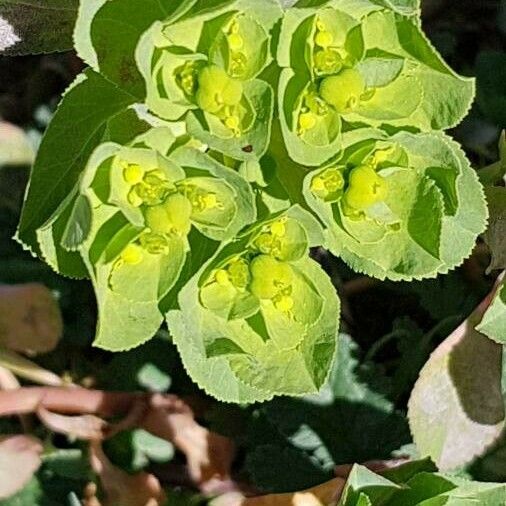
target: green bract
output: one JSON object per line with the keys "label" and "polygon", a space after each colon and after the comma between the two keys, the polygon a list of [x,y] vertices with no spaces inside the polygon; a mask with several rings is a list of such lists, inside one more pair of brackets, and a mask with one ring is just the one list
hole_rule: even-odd
{"label": "green bract", "polygon": [[344,134],[343,139],[345,148],[341,157],[321,168],[311,172],[305,177],[304,192],[308,203],[324,222],[327,229],[327,245],[333,253],[340,256],[355,269],[383,279],[405,280],[418,279],[446,272],[458,265],[471,253],[477,235],[486,227],[487,211],[481,187],[474,172],[456,144],[441,133],[420,134],[398,133],[391,137],[381,131],[364,129]]}
{"label": "green bract", "polygon": [[317,8],[290,9],[283,20],[277,55],[278,63],[282,69],[279,90],[279,115],[288,152],[295,161],[307,165],[319,165],[334,155],[341,146],[341,132],[366,125],[379,126],[412,127],[423,131],[451,127],[460,121],[469,108],[473,93],[473,81],[456,76],[443,62],[424,36],[416,22],[371,2],[333,0]]}
{"label": "green bract", "polygon": [[186,119],[189,132],[206,143],[228,155],[238,158],[249,158],[251,153],[260,157],[267,148],[273,111],[273,88],[259,76],[271,60],[270,49],[270,31],[282,12],[274,0],[262,0],[254,4],[242,1],[230,2],[226,9],[217,9],[205,15],[155,23],[142,37],[136,51],[137,64],[146,82],[146,103],[152,112],[167,120]]}
{"label": "green bract", "polygon": [[[325,380],[335,352],[339,307],[332,284],[317,263],[307,257],[307,249],[318,235],[318,225],[302,208],[295,207],[268,220],[220,250],[181,292],[179,299],[180,310],[168,313],[168,323],[187,369],[193,378],[209,393],[223,400],[237,402],[248,402],[252,395],[262,399],[277,394],[297,395],[317,391]],[[280,245],[263,248],[266,243]],[[264,240],[270,234],[273,240]],[[312,234],[306,227],[313,228]]]}
{"label": "green bract", "polygon": [[[459,146],[440,131],[458,124],[470,106],[474,82],[457,76],[446,65],[421,32],[417,0],[351,0],[303,1],[284,12],[277,0],[82,0],[75,32],[76,50],[90,67],[66,93],[43,139],[34,167],[17,238],[63,275],[93,280],[100,312],[95,345],[111,350],[125,350],[152,338],[165,318],[189,375],[211,395],[232,402],[255,402],[280,394],[299,395],[317,391],[326,380],[335,352],[338,329],[339,301],[330,280],[310,255],[310,247],[326,247],[356,270],[382,279],[407,280],[434,276],[458,266],[470,253],[488,218],[483,190]],[[493,333],[499,317],[493,311],[483,325]]]}

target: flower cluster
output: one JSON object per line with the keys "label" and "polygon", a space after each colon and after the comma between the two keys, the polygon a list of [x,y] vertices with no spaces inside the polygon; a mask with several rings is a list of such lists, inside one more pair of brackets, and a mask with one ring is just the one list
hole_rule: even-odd
{"label": "flower cluster", "polygon": [[[277,0],[182,0],[170,2],[143,2],[139,0],[82,0],[75,35],[77,52],[91,66],[67,92],[43,142],[35,165],[18,237],[64,275],[91,278],[98,298],[99,322],[95,344],[109,350],[125,350],[152,338],[165,318],[189,375],[210,394],[227,401],[252,402],[283,394],[299,395],[317,391],[325,382],[335,353],[339,320],[339,301],[330,279],[310,255],[310,247],[324,247],[345,260],[355,270],[382,279],[413,280],[448,272],[469,255],[488,218],[482,187],[459,146],[442,131],[459,123],[469,108],[474,92],[474,81],[458,76],[447,66],[422,33],[417,2],[401,3],[379,0],[300,1],[285,10]],[[68,156],[60,150],[62,134],[78,114],[81,118],[68,136]]]}

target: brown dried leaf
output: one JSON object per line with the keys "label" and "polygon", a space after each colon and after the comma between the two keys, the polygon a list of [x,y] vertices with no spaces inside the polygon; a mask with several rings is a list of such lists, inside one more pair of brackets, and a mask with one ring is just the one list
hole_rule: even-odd
{"label": "brown dried leaf", "polygon": [[20,285],[0,286],[0,345],[12,350],[32,354],[49,352],[55,348],[62,334],[63,326],[59,307],[51,291],[43,285],[35,283]]}
{"label": "brown dried leaf", "polygon": [[235,447],[232,441],[203,427],[196,422],[192,411],[187,404],[178,398],[159,395],[153,395],[149,409],[142,423],[144,429],[161,438],[171,441],[187,458],[189,472],[192,479],[200,488],[204,492],[209,494],[223,490],[224,484],[230,484],[230,472],[235,453]]}
{"label": "brown dried leaf", "polygon": [[99,440],[103,439],[108,426],[107,422],[93,415],[69,416],[62,415],[51,412],[42,406],[39,406],[37,413],[40,419],[44,424],[48,428],[54,432],[61,433],[69,436],[75,438],[87,440]]}
{"label": "brown dried leaf", "polygon": [[[150,474],[142,472],[134,475],[130,475],[112,464],[103,451],[100,442],[93,440],[90,444],[90,460],[91,466],[94,471],[99,477],[106,497],[104,501],[102,502],[103,506],[161,506],[165,500],[165,494],[157,478]],[[91,505],[89,497],[87,502]]]}
{"label": "brown dried leaf", "polygon": [[63,386],[63,380],[56,374],[39,366],[39,365],[15,352],[5,349],[0,348],[0,366],[22,378],[39,384],[51,386]]}
{"label": "brown dried leaf", "polygon": [[252,498],[246,498],[238,493],[230,493],[218,498],[211,502],[211,506],[334,506],[340,498],[347,480],[341,478],[335,478],[335,479],[307,490],[298,492],[281,494],[272,494],[264,496]]}
{"label": "brown dried leaf", "polygon": [[40,456],[43,450],[42,444],[35,438],[23,435],[0,437],[0,500],[5,499],[13,495],[23,488],[30,480],[41,464]]}

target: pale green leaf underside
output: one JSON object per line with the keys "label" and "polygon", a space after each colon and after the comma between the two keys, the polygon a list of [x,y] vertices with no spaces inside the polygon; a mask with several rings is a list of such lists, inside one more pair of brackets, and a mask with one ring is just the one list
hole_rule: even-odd
{"label": "pale green leaf underside", "polygon": [[473,328],[481,318],[487,306],[485,302],[438,347],[422,370],[410,398],[408,415],[412,434],[418,449],[423,456],[430,456],[442,471],[452,470],[473,461],[478,456],[484,454],[500,436],[504,428],[504,403],[501,391],[502,347],[488,339]]}
{"label": "pale green leaf underside", "polygon": [[479,325],[477,326],[477,330],[500,344],[506,344],[506,283],[504,280],[499,288],[491,305],[488,309]]}

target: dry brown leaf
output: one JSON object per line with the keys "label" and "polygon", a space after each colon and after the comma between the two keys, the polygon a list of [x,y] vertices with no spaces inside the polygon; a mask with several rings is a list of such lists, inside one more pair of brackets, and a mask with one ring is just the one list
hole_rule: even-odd
{"label": "dry brown leaf", "polygon": [[340,498],[346,482],[344,478],[336,478],[323,484],[304,491],[300,491],[292,493],[278,494],[272,494],[259,497],[247,498],[238,493],[233,493],[227,494],[212,501],[212,506],[334,506]]}
{"label": "dry brown leaf", "polygon": [[235,447],[232,441],[203,427],[196,422],[192,411],[186,403],[179,399],[160,395],[153,395],[147,413],[142,423],[144,429],[161,438],[171,441],[187,458],[189,472],[192,479],[204,493],[214,493],[223,492],[223,487],[231,489],[230,471],[235,454]]}
{"label": "dry brown leaf", "polygon": [[62,334],[63,326],[62,319],[59,307],[51,291],[43,285],[35,283],[20,285],[0,285],[0,345],[12,350],[32,354],[48,352],[55,348]]}
{"label": "dry brown leaf", "polygon": [[41,367],[32,361],[22,356],[16,352],[9,350],[0,348],[0,366],[9,370],[21,378],[43,385],[54,386],[62,386],[64,383],[62,379],[56,374]]}
{"label": "dry brown leaf", "polygon": [[[99,441],[92,441],[90,444],[90,463],[93,470],[99,477],[106,497],[102,503],[105,506],[161,506],[164,502],[166,498],[163,490],[157,478],[150,474],[142,472],[134,475],[131,475],[116,467],[111,463],[105,454]],[[91,498],[87,498],[88,504],[92,504]]]}
{"label": "dry brown leaf", "polygon": [[13,436],[0,437],[0,499],[4,499],[13,495],[23,488],[30,480],[41,464],[41,460],[40,456],[43,450],[42,445],[39,440],[33,437],[22,435],[15,435]]}
{"label": "dry brown leaf", "polygon": [[89,440],[99,440],[103,439],[108,426],[107,422],[100,418],[93,415],[67,416],[51,412],[42,406],[38,407],[37,414],[46,427],[55,432],[67,435],[74,438]]}

